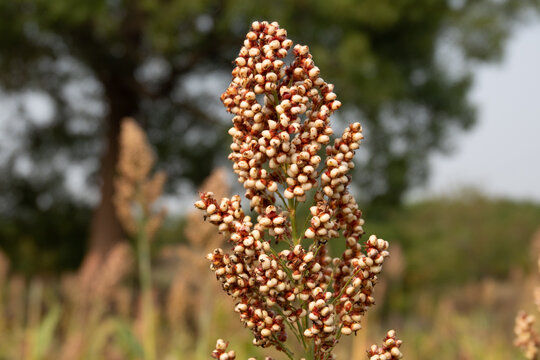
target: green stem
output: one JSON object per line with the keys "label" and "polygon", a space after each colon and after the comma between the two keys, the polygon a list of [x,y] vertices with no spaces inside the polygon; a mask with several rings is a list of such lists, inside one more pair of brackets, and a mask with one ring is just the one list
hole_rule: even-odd
{"label": "green stem", "polygon": [[283,196],[278,190],[277,192],[276,192],[282,201],[284,206],[288,208],[288,206],[287,202]]}
{"label": "green stem", "polygon": [[279,256],[279,254],[271,247],[270,246],[270,251],[275,257],[277,261],[281,266],[282,268],[286,273],[289,281],[292,283],[296,284],[296,282],[292,276],[292,272],[291,271],[282,260]]}
{"label": "green stem", "polygon": [[155,331],[155,318],[152,291],[150,241],[145,230],[147,220],[146,217],[140,221],[139,230],[137,236],[137,251],[138,261],[139,279],[141,288],[142,304],[143,336],[143,344],[145,356],[145,360],[155,360],[156,356]]}
{"label": "green stem", "polygon": [[314,344],[312,341],[310,345],[310,350],[308,356],[309,359],[311,360],[315,360],[315,353]]}
{"label": "green stem", "polygon": [[276,90],[273,91],[274,106],[275,106],[279,105],[280,101],[279,100],[279,96]]}
{"label": "green stem", "polygon": [[293,355],[295,354],[287,348],[283,342],[279,341],[279,339],[274,335],[273,334],[273,338],[275,342],[279,344],[284,353],[288,356],[289,359],[294,360]]}
{"label": "green stem", "polygon": [[300,323],[299,319],[297,319],[296,322],[298,330],[298,331],[300,334],[301,341],[304,348],[304,350],[306,350],[307,352],[308,347],[305,341],[303,331],[302,331],[303,329]]}
{"label": "green stem", "polygon": [[288,326],[299,342],[303,341],[302,335],[298,333],[292,324],[288,321],[287,317],[283,312],[279,306],[280,305],[276,305],[273,309],[275,310],[282,316],[284,320],[283,322],[288,325]]}
{"label": "green stem", "polygon": [[288,202],[288,208],[290,216],[292,230],[292,234],[294,245],[298,245],[300,243],[300,239],[297,234],[296,214],[296,210],[297,204],[294,199],[289,199]]}
{"label": "green stem", "polygon": [[342,287],[337,295],[331,300],[330,304],[334,304],[336,301],[340,299],[347,287],[351,282],[354,278],[362,269],[360,267],[352,273],[349,278],[346,282]]}

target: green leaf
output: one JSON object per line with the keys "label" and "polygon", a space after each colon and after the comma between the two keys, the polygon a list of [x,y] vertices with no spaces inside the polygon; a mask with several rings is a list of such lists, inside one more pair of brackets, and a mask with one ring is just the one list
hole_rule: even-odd
{"label": "green leaf", "polygon": [[39,326],[37,333],[37,338],[35,344],[35,358],[41,359],[45,356],[53,341],[53,337],[59,321],[61,313],[59,306],[54,306],[47,314],[44,319]]}
{"label": "green leaf", "polygon": [[116,323],[117,333],[120,346],[129,354],[129,358],[133,359],[136,358],[145,359],[143,348],[139,341],[135,336],[131,330],[128,324],[122,321],[118,320]]}

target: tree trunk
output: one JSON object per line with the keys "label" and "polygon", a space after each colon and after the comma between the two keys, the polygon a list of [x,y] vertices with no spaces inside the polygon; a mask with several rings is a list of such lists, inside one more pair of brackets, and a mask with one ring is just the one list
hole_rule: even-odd
{"label": "tree trunk", "polygon": [[115,191],[114,186],[114,179],[119,151],[119,139],[121,122],[124,117],[137,115],[138,107],[137,95],[127,86],[122,86],[121,79],[113,79],[104,83],[105,92],[109,105],[109,110],[106,120],[106,133],[107,139],[100,167],[100,201],[93,214],[88,242],[88,249],[81,268],[82,277],[92,277],[99,269],[102,262],[111,248],[117,243],[124,240],[125,234],[116,216],[113,200]]}

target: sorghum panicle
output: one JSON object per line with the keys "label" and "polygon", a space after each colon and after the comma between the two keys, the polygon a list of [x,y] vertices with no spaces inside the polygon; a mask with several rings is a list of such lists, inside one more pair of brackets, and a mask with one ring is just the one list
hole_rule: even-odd
{"label": "sorghum panicle", "polygon": [[[535,360],[539,358],[540,346],[540,337],[538,333],[534,328],[536,320],[534,315],[528,314],[524,311],[519,311],[515,319],[514,335],[515,333],[514,345],[520,348],[525,357],[530,360]],[[533,291],[534,302],[540,312],[540,286],[536,286]],[[540,256],[538,259],[538,268],[540,273]]]}
{"label": "sorghum panicle", "polygon": [[384,340],[381,348],[376,345],[372,345],[371,349],[368,352],[368,356],[370,360],[388,360],[401,359],[402,355],[399,349],[403,341],[396,339],[396,334],[394,330],[389,330]]}
{"label": "sorghum panicle", "polygon": [[[196,207],[205,211],[205,216],[232,242],[232,252],[218,248],[208,255],[212,269],[225,291],[236,300],[235,310],[246,327],[253,332],[255,345],[265,347],[273,345],[293,359],[292,351],[286,345],[287,335],[293,333],[313,359],[333,359],[332,350],[341,336],[358,332],[363,314],[374,303],[373,289],[387,253],[388,243],[373,235],[364,243],[360,243],[364,221],[355,199],[349,191],[354,154],[363,138],[360,123],[350,124],[339,138],[331,143],[330,115],[342,105],[333,91],[335,87],[322,79],[307,46],[295,45],[292,51],[294,58],[288,66],[283,60],[294,45],[277,23],[254,22],[238,55],[231,84],[220,98],[233,117],[233,127],[228,131],[232,138],[230,159],[234,170],[245,189],[245,195],[257,217],[253,219],[242,210],[240,195],[216,200],[212,193],[202,193]],[[332,259],[328,254],[326,242],[342,236],[346,239],[346,249],[341,257]],[[297,205],[307,201],[312,202],[306,228],[298,227]],[[225,353],[226,343],[220,341],[213,355],[217,360],[231,355]],[[286,249],[278,252],[271,247],[271,241],[287,243]],[[395,350],[388,348],[393,357],[400,343],[392,335]]]}
{"label": "sorghum panicle", "polygon": [[530,360],[537,360],[540,346],[540,338],[538,334],[534,329],[535,317],[524,312],[525,311],[520,311],[516,317],[514,330],[515,336],[514,344],[521,349],[525,357]]}
{"label": "sorghum panicle", "polygon": [[231,351],[233,350],[227,352],[228,342],[225,341],[221,339],[218,339],[215,350],[212,353],[212,357],[213,357],[220,360],[232,360],[236,359],[236,355],[234,351]]}
{"label": "sorghum panicle", "polygon": [[155,157],[143,130],[133,118],[123,118],[119,140],[120,149],[115,180],[115,188],[114,203],[117,217],[128,235],[133,236],[139,231],[138,226],[138,220],[133,205],[140,205],[141,215],[146,219],[144,231],[151,240],[159,228],[166,214],[164,207],[157,210],[153,209],[155,203],[161,195],[166,178],[165,172],[157,172],[152,175],[151,171],[155,164]]}

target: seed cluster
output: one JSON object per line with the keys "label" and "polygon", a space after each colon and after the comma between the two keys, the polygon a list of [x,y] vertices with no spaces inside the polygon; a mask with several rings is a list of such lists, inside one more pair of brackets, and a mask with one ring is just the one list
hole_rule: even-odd
{"label": "seed cluster", "polygon": [[[316,183],[317,175],[316,170],[322,160],[318,153],[322,146],[329,142],[332,131],[329,125],[329,118],[332,112],[340,107],[340,103],[333,92],[333,85],[327,83],[319,76],[320,70],[315,66],[307,46],[296,45],[293,50],[294,60],[288,67],[282,59],[287,55],[293,41],[286,38],[286,31],[279,28],[278,23],[254,22],[235,63],[237,67],[232,71],[233,81],[221,98],[228,111],[234,114],[233,125],[229,132],[233,139],[229,158],[234,162],[234,169],[246,189],[246,197],[251,200],[251,205],[259,214],[264,206],[272,203],[273,195],[278,189],[277,183],[285,183],[284,196],[289,199],[295,198],[304,202],[306,192],[312,189]],[[267,164],[268,169],[263,168],[263,164]]]}
{"label": "seed cluster", "polygon": [[212,357],[219,360],[232,360],[236,359],[236,355],[234,351],[232,350],[227,352],[228,342],[225,341],[221,339],[218,339],[217,341],[215,350],[212,353]]}
{"label": "seed cluster", "polygon": [[376,345],[372,345],[371,349],[367,352],[370,360],[389,360],[400,359],[402,358],[402,354],[399,349],[403,341],[396,339],[396,334],[394,330],[390,330],[385,338],[383,342],[383,346],[379,347]]}
{"label": "seed cluster", "polygon": [[121,131],[119,140],[120,144],[119,158],[117,168],[118,174],[115,179],[115,194],[113,199],[117,216],[126,233],[132,236],[138,232],[137,221],[133,207],[134,203],[139,206],[143,216],[147,219],[144,230],[148,238],[152,238],[161,225],[166,215],[165,209],[155,209],[155,204],[162,192],[166,177],[165,172],[157,172],[152,175],[151,171],[155,164],[155,158],[144,132],[134,119],[125,117],[122,121]]}
{"label": "seed cluster", "polygon": [[366,243],[366,256],[354,257],[351,249],[345,250],[342,258],[335,261],[334,284],[334,292],[341,292],[337,309],[342,325],[341,332],[346,335],[355,332],[361,328],[360,322],[363,314],[365,313],[369,306],[373,305],[375,301],[372,294],[378,275],[382,269],[382,265],[384,258],[388,256],[387,250],[388,246],[387,242],[372,235]]}
{"label": "seed cluster", "polygon": [[527,359],[532,360],[538,359],[540,347],[540,337],[534,328],[535,321],[535,317],[524,312],[520,311],[516,317],[514,331],[515,336],[514,345],[520,348]]}
{"label": "seed cluster", "polygon": [[[534,315],[527,313],[521,309],[518,313],[515,319],[514,334],[515,334],[514,345],[522,350],[523,355],[530,360],[537,360],[540,356],[540,336],[535,328],[536,319]],[[536,286],[533,291],[534,302],[540,312],[540,286]],[[540,256],[538,259],[538,267],[540,272]]]}
{"label": "seed cluster", "polygon": [[[374,304],[373,289],[387,253],[388,243],[373,235],[364,244],[360,239],[364,232],[362,214],[352,194],[348,191],[354,154],[363,138],[360,123],[352,123],[331,145],[330,137],[333,133],[329,123],[331,114],[341,106],[332,86],[322,79],[307,46],[295,45],[292,51],[293,60],[287,65],[284,60],[293,44],[277,23],[254,22],[235,61],[232,82],[221,98],[227,110],[234,115],[229,133],[232,137],[230,160],[256,216],[256,222],[242,211],[239,195],[217,201],[211,193],[203,193],[195,204],[231,243],[231,250],[216,249],[208,255],[212,269],[225,291],[236,300],[235,310],[244,324],[254,334],[254,344],[264,347],[273,346],[291,356],[286,343],[292,332],[308,352],[309,347],[317,360],[335,359],[332,351],[341,335],[348,335],[360,329],[360,321],[367,308]],[[327,242],[340,237],[346,238],[346,249],[340,257],[332,258],[328,253]],[[298,203],[311,201],[304,229],[298,226]],[[225,355],[226,342],[220,341],[214,353],[215,359]],[[282,244],[281,252],[271,247],[272,240]]]}

